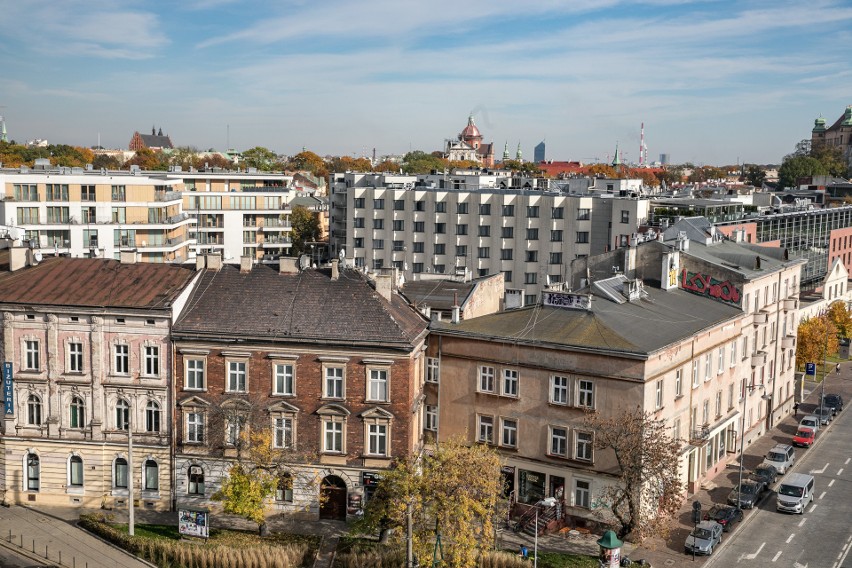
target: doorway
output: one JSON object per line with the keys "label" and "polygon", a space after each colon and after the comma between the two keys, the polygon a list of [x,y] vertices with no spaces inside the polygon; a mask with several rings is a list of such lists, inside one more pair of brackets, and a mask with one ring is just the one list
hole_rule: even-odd
{"label": "doorway", "polygon": [[345,482],[338,476],[331,475],[324,478],[321,483],[320,494],[320,505],[319,518],[333,520],[346,520],[346,510],[347,490]]}

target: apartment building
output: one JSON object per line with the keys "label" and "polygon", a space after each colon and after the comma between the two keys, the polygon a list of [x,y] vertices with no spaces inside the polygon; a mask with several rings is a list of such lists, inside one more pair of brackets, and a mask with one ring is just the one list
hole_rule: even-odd
{"label": "apartment building", "polygon": [[331,238],[333,251],[343,256],[356,267],[368,270],[396,267],[406,280],[417,279],[422,274],[453,274],[469,272],[475,276],[503,273],[507,290],[519,290],[527,305],[537,303],[542,289],[564,282],[572,260],[627,244],[647,218],[647,200],[629,196],[628,192],[571,194],[551,189],[548,180],[512,177],[510,172],[458,172],[419,176],[344,173],[333,175],[331,186]]}
{"label": "apartment building", "polygon": [[[0,488],[4,503],[112,508],[127,506],[131,487],[140,508],[170,511],[172,499],[171,422],[172,411],[170,327],[181,309],[196,276],[192,270],[172,265],[135,263],[134,253],[123,254],[123,260],[50,257],[36,263],[32,248],[16,247],[5,251],[0,278],[0,311],[3,317],[4,405],[0,468]],[[133,453],[127,449],[132,434]]]}
{"label": "apartment building", "polygon": [[[669,242],[651,241],[582,260],[575,269],[576,294],[544,291],[541,304],[458,322],[432,322],[427,358],[426,430],[441,439],[462,435],[472,442],[492,445],[504,455],[506,484],[513,499],[530,505],[549,495],[561,500],[567,514],[588,518],[601,488],[611,482],[617,467],[610,452],[594,449],[594,433],[583,423],[588,409],[609,416],[637,406],[670,425],[673,437],[682,441],[681,476],[690,493],[721,472],[735,458],[741,436],[752,439],[792,410],[795,360],[796,298],[802,261],[787,261],[770,249],[762,250],[702,233],[694,242],[677,231]],[[623,267],[623,274],[611,274],[615,265]]]}
{"label": "apartment building", "polygon": [[82,257],[118,258],[121,251],[135,250],[139,261],[157,263],[187,261],[193,242],[189,230],[196,220],[184,212],[180,181],[160,175],[72,168],[52,168],[47,160],[36,160],[35,168],[0,169],[0,212],[4,224],[22,231],[26,240],[46,254]]}
{"label": "apartment building", "polygon": [[290,513],[310,519],[345,519],[355,515],[374,489],[383,469],[389,468],[394,459],[418,451],[422,445],[422,395],[427,322],[392,289],[390,276],[381,276],[372,287],[361,272],[339,268],[297,271],[294,259],[283,259],[278,267],[244,259],[240,267],[221,264],[217,255],[204,255],[196,259],[202,275],[184,313],[173,328],[175,359],[175,458],[176,500],[179,505],[217,507],[211,498],[241,451],[242,432],[268,432],[273,451],[281,454],[272,514]]}

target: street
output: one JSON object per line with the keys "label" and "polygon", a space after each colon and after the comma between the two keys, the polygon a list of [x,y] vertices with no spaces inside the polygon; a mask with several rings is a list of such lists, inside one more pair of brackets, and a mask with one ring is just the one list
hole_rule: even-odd
{"label": "street", "polygon": [[749,520],[727,537],[728,542],[716,552],[707,565],[728,566],[739,563],[757,567],[778,566],[836,568],[852,566],[852,526],[848,523],[852,515],[852,442],[852,413],[848,408],[837,416],[829,427],[820,431],[817,444],[811,449],[797,448],[797,462],[790,472],[809,473],[815,477],[814,502],[808,506],[804,515],[794,515],[776,512],[776,497],[773,492],[764,498]]}
{"label": "street", "polygon": [[5,547],[0,546],[0,567],[5,568],[37,568],[43,566],[42,564],[36,564],[30,559],[23,556],[19,555]]}

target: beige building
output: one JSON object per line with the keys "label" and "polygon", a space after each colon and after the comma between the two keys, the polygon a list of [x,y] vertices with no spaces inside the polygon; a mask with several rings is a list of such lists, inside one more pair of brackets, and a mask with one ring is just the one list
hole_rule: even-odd
{"label": "beige building", "polygon": [[[178,266],[136,264],[131,253],[124,260],[51,258],[36,263],[31,249],[18,247],[6,251],[5,274],[0,275],[0,311],[3,317],[4,407],[0,487],[5,503],[113,508],[127,506],[131,486],[141,507],[168,511],[172,498],[171,423],[173,400],[170,392],[172,360],[170,341],[170,326],[184,304],[196,272]],[[133,436],[133,453],[128,452],[129,434]]]}

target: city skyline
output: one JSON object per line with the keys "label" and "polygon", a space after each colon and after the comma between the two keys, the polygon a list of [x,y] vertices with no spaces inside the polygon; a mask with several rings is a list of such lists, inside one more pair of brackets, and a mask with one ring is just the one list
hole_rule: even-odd
{"label": "city skyline", "polygon": [[624,161],[638,162],[640,124],[644,122],[649,161],[667,153],[675,164],[777,163],[809,134],[817,115],[832,123],[852,101],[852,73],[845,58],[852,49],[852,8],[844,2],[795,3],[659,0],[644,2],[545,2],[530,6],[501,2],[407,4],[398,2],[240,3],[230,0],[198,0],[175,5],[159,2],[0,2],[7,23],[0,32],[0,64],[4,70],[0,114],[5,115],[9,138],[21,143],[34,138],[83,146],[126,147],[133,132],[161,128],[179,146],[242,150],[261,145],[283,154],[295,154],[304,147],[324,155],[379,155],[442,149],[444,139],[456,137],[472,112],[486,142],[494,142],[497,157],[507,141],[512,154],[519,143],[526,159],[532,159],[534,146],[546,139],[548,160],[610,161],[617,145]]}

